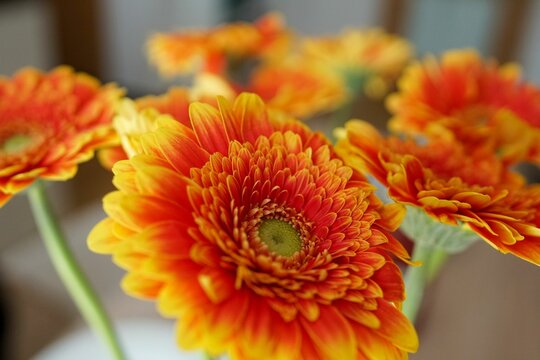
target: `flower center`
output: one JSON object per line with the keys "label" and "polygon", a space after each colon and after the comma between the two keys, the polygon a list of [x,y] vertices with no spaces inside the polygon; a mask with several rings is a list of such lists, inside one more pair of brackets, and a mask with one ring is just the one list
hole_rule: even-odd
{"label": "flower center", "polygon": [[8,138],[3,141],[0,145],[0,151],[9,154],[13,154],[21,152],[29,147],[32,143],[32,137],[24,134],[14,134]]}
{"label": "flower center", "polygon": [[263,220],[259,227],[258,232],[259,237],[263,243],[267,245],[269,251],[281,256],[290,257],[302,249],[302,240],[296,229],[289,223],[285,221],[276,219],[266,219],[268,220]]}

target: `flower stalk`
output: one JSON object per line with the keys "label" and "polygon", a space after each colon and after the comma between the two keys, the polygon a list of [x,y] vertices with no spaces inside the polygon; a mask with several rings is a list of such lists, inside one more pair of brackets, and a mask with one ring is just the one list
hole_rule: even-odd
{"label": "flower stalk", "polygon": [[437,276],[442,268],[446,263],[450,255],[444,249],[434,248],[429,260],[429,264],[425,264],[429,267],[428,272],[427,279],[428,283],[434,280]]}
{"label": "flower stalk", "polygon": [[113,360],[125,360],[126,358],[121,347],[112,323],[99,299],[77,262],[65,239],[47,196],[44,185],[41,181],[36,181],[28,190],[29,200],[37,226],[49,256],[57,272],[79,310],[89,325],[108,347]]}
{"label": "flower stalk", "polygon": [[405,283],[406,298],[403,304],[403,312],[411,322],[415,322],[423,297],[425,287],[429,280],[430,268],[429,263],[435,249],[418,242],[416,242],[412,254],[412,261],[423,263],[419,266],[413,266],[408,268],[404,279]]}

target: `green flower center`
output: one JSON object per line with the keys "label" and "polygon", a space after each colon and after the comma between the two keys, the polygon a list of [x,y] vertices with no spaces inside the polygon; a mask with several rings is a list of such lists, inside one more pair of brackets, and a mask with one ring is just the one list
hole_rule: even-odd
{"label": "green flower center", "polygon": [[263,220],[258,230],[258,234],[262,242],[266,244],[270,252],[286,257],[290,257],[302,249],[302,240],[296,229],[288,222],[276,219],[266,219],[268,220]]}
{"label": "green flower center", "polygon": [[4,140],[0,145],[0,151],[9,154],[13,154],[21,152],[30,146],[32,142],[32,137],[24,134],[15,134]]}

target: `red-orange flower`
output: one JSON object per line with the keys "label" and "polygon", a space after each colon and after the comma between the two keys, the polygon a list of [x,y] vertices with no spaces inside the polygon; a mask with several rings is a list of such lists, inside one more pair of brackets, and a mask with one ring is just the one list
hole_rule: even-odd
{"label": "red-orange flower", "polygon": [[159,71],[164,75],[169,76],[203,71],[215,73],[223,73],[226,69],[228,61],[254,57],[269,58],[279,57],[287,50],[290,36],[289,31],[285,29],[284,21],[278,13],[269,13],[251,24],[242,22],[227,24],[208,30],[187,30],[170,33],[160,33],[151,37],[148,43],[148,52],[150,61],[157,66]]}
{"label": "red-orange flower", "polygon": [[155,123],[155,130],[132,140],[134,155],[114,166],[116,191],[104,197],[104,207],[109,217],[97,225],[89,236],[89,245],[94,251],[113,254],[115,261],[129,272],[123,282],[124,289],[132,295],[157,300],[161,313],[178,319],[178,341],[183,348],[201,348],[213,354],[227,353],[234,359],[403,359],[418,346],[414,329],[398,308],[404,297],[401,274],[389,255],[408,256],[403,248],[389,233],[399,225],[403,212],[400,205],[382,205],[360,174],[344,164],[324,137],[282,114],[267,110],[259,97],[243,93],[231,104],[221,97],[217,107],[201,103],[191,104],[189,122],[150,112],[140,115]]}
{"label": "red-orange flower", "polygon": [[291,58],[284,61],[276,62],[257,67],[249,76],[246,84],[237,84],[219,75],[207,73],[198,74],[195,78],[195,83],[190,92],[194,95],[190,97],[199,101],[211,103],[210,95],[222,95],[230,98],[243,91],[255,93],[261,97],[269,107],[303,119],[339,108],[348,98],[348,92],[341,78],[333,72],[324,69],[314,64],[308,64]]}
{"label": "red-orange flower", "polygon": [[380,97],[387,93],[390,86],[399,75],[411,58],[413,51],[411,46],[405,39],[386,33],[380,29],[350,29],[337,36],[318,38],[309,38],[304,41],[302,51],[307,61],[320,61],[322,65],[338,71],[349,83],[350,87],[357,91],[363,89],[367,96]]}
{"label": "red-orange flower", "polygon": [[538,186],[525,186],[520,175],[508,171],[494,154],[479,152],[471,152],[460,144],[445,138],[439,138],[422,146],[413,142],[393,137],[383,138],[368,122],[352,121],[346,125],[347,139],[340,142],[337,149],[352,166],[368,171],[387,187],[391,197],[398,202],[420,208],[440,222],[453,225],[464,224],[498,250],[504,253],[511,253],[535,264],[540,264],[540,238],[539,219],[540,194]]}
{"label": "red-orange flower", "polygon": [[346,87],[341,78],[332,72],[317,66],[298,62],[274,64],[261,67],[254,71],[246,88],[262,97],[269,106],[288,113],[296,117],[307,118],[321,112],[330,111],[340,107],[346,101],[348,96]]}
{"label": "red-orange flower", "polygon": [[0,207],[16,193],[26,188],[38,178],[50,180],[65,180],[75,175],[78,164],[91,158],[96,148],[107,145],[116,139],[111,123],[114,103],[121,95],[121,91],[113,85],[102,86],[93,78],[85,74],[77,73],[66,67],[59,67],[48,73],[43,73],[34,69],[23,69],[10,78],[0,78]]}
{"label": "red-orange flower", "polygon": [[399,92],[389,97],[388,106],[394,115],[389,126],[396,131],[427,136],[444,133],[448,136],[454,137],[470,148],[484,147],[494,149],[507,163],[526,159],[540,164],[540,90],[531,84],[524,83],[520,78],[519,68],[512,64],[500,66],[493,60],[484,60],[473,50],[455,50],[444,53],[439,61],[429,57],[424,61],[410,66],[398,83]]}

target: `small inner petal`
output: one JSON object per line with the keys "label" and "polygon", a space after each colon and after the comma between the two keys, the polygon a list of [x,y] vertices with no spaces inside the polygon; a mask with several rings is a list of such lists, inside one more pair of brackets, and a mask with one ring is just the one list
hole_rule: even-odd
{"label": "small inner petal", "polygon": [[290,257],[302,249],[302,240],[298,232],[293,225],[285,221],[276,219],[266,219],[268,220],[263,220],[258,230],[259,237],[263,243],[267,245],[269,251],[281,256]]}

